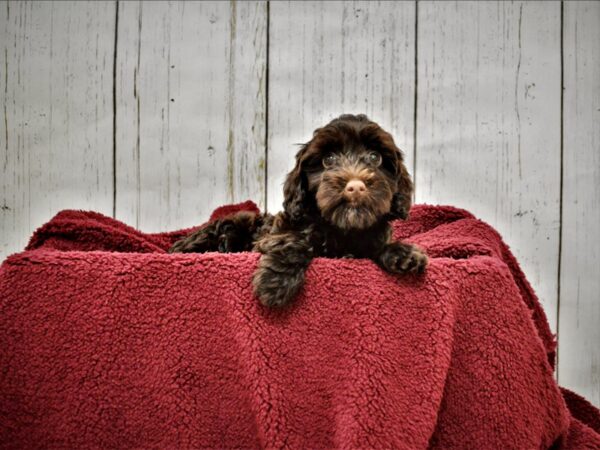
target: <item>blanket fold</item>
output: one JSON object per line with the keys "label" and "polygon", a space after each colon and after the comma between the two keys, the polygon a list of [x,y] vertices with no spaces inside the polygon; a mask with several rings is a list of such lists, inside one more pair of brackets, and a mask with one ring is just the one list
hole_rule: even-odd
{"label": "blanket fold", "polygon": [[[97,213],[65,210],[35,232],[25,252],[10,256],[0,270],[0,448],[321,448],[552,449],[600,448],[600,416],[597,409],[573,392],[558,388],[552,375],[556,346],[540,303],[509,250],[496,231],[467,212],[451,207],[416,205],[408,221],[394,223],[394,236],[422,246],[432,258],[425,275],[396,276],[384,272],[369,260],[316,258],[308,268],[306,285],[290,309],[272,310],[262,307],[252,295],[250,280],[259,254],[166,254],[171,244],[191,230],[148,235]],[[242,209],[258,211],[252,202],[217,209],[211,219]]]}

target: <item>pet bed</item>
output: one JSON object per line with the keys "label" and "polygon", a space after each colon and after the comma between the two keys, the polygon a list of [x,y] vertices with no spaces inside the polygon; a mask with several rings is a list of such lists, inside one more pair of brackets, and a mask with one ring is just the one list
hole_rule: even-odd
{"label": "pet bed", "polygon": [[[600,448],[600,417],[597,410],[578,395],[558,388],[553,377],[555,343],[539,302],[507,246],[493,229],[465,211],[450,207],[416,205],[409,220],[394,222],[394,235],[427,249],[431,262],[425,275],[396,276],[384,272],[369,260],[316,258],[308,268],[305,286],[290,309],[269,310],[252,297],[251,277],[259,256],[255,253],[225,254],[166,254],[170,244],[191,230],[160,234],[146,234],[97,213],[63,210],[34,234],[26,251],[8,257],[0,271],[0,448],[308,448],[565,449]],[[257,209],[249,202],[216,210],[212,218],[240,209]]]}

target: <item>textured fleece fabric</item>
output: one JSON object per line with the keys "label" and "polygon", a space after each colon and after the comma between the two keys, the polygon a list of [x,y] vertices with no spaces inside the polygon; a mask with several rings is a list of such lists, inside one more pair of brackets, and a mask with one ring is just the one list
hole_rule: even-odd
{"label": "textured fleece fabric", "polygon": [[[394,235],[425,248],[431,258],[426,274],[402,276],[385,273],[370,260],[316,258],[308,268],[305,286],[291,308],[276,311],[261,307],[252,294],[251,279],[259,254],[166,254],[167,247],[191,230],[148,235],[94,212],[63,211],[35,233],[26,251],[7,258],[0,270],[0,448],[174,448],[515,449],[600,449],[599,411],[576,394],[559,389],[553,377],[555,343],[538,300],[511,253],[496,231],[467,212],[452,207],[414,206],[410,220],[394,222]],[[257,210],[250,202],[216,210],[213,219],[238,209]]]}

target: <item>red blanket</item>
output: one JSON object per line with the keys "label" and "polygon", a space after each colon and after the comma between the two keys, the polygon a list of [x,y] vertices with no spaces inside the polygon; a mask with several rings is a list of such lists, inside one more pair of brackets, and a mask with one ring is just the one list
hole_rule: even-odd
{"label": "red blanket", "polygon": [[[426,248],[432,260],[425,276],[398,276],[385,273],[369,260],[317,258],[309,268],[305,287],[290,310],[268,310],[251,295],[251,278],[258,254],[166,254],[165,250],[186,231],[146,235],[112,219],[90,212],[63,211],[36,232],[25,252],[8,257],[0,270],[0,447],[31,448],[328,448],[559,449],[600,448],[600,417],[597,410],[576,394],[560,390],[553,377],[555,344],[540,304],[506,245],[492,228],[464,211],[449,207],[415,206],[409,221],[395,223],[395,235]],[[215,211],[215,217],[231,211],[231,207]],[[236,208],[255,209],[248,202]]]}

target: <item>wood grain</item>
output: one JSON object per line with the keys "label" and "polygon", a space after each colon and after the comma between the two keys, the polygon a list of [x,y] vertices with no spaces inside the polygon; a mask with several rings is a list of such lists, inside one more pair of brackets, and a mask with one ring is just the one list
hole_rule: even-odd
{"label": "wood grain", "polygon": [[120,2],[119,7],[119,28],[117,52],[117,156],[116,217],[144,230],[155,231],[187,227],[204,222],[214,208],[223,204],[251,199],[264,206],[264,179],[266,92],[266,4],[261,2]]}
{"label": "wood grain", "polygon": [[112,161],[112,74],[115,2],[28,2],[1,2],[0,7],[0,47],[2,62],[0,73],[0,102],[2,109],[0,136],[2,152],[0,215],[0,260],[10,253],[23,249],[33,230],[63,208],[89,209],[111,214],[113,190]]}
{"label": "wood grain", "polygon": [[416,189],[416,202],[450,204],[466,208],[499,230],[513,251],[543,304],[552,329],[556,331],[560,182],[560,2],[419,2]]}
{"label": "wood grain", "polygon": [[560,383],[585,397],[597,406],[600,406],[600,191],[600,46],[600,2],[564,2],[563,30],[564,54],[564,104],[562,239],[560,286],[559,347],[558,370]]}
{"label": "wood grain", "polygon": [[408,168],[412,168],[414,111],[415,3],[409,2],[271,2],[270,7],[269,103],[268,176],[268,208],[271,212],[281,210],[283,181],[287,172],[293,167],[297,144],[309,141],[314,129],[343,113],[365,113],[394,135],[397,145],[406,152]]}

